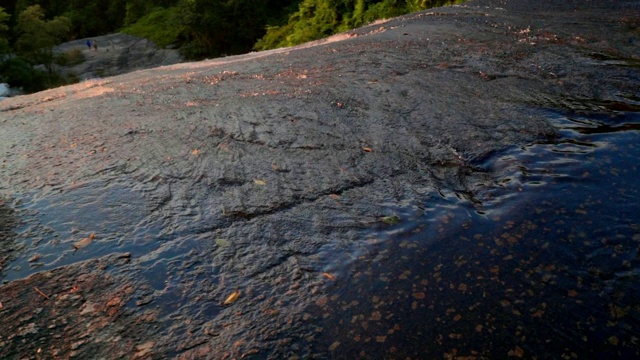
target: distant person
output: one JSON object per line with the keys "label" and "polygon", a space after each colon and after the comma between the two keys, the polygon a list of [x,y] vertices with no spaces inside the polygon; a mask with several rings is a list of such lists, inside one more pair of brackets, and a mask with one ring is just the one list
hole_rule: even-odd
{"label": "distant person", "polygon": [[92,40],[88,40],[87,39],[86,44],[89,49],[90,51],[92,47]]}
{"label": "distant person", "polygon": [[94,40],[93,39],[92,43],[94,51],[98,52],[96,51],[98,51],[98,46],[96,41]]}

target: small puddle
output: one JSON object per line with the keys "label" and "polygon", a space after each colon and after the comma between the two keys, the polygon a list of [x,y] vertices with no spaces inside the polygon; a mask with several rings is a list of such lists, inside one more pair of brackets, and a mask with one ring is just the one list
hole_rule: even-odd
{"label": "small puddle", "polygon": [[40,197],[36,195],[25,195],[17,200],[17,211],[21,212],[20,222],[16,227],[15,247],[20,250],[20,256],[11,261],[5,269],[2,280],[11,281],[29,276],[33,273],[115,253],[129,252],[141,254],[159,246],[157,239],[161,237],[161,220],[154,221],[150,215],[153,209],[149,209],[149,200],[144,197],[147,191],[130,187],[122,183],[108,183],[101,181],[95,181],[82,184],[72,189]]}

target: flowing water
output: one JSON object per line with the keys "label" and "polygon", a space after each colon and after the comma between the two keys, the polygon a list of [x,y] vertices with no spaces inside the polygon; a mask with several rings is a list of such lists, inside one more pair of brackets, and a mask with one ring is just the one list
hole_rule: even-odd
{"label": "flowing water", "polygon": [[[260,276],[282,263],[299,271],[303,281],[311,272],[322,273],[326,277],[310,305],[302,303],[302,336],[279,354],[300,354],[322,358],[429,358],[447,356],[570,358],[640,357],[640,192],[638,188],[640,148],[640,100],[629,96],[622,103],[586,102],[584,107],[571,110],[539,109],[558,129],[558,138],[503,150],[471,165],[478,171],[495,175],[495,185],[471,196],[436,187],[425,195],[421,205],[389,207],[398,218],[369,228],[365,241],[321,245],[303,251],[292,249],[260,259],[257,253],[271,249],[255,243],[243,253],[226,238],[216,237],[212,218],[193,211],[188,198],[169,215],[161,210],[172,190],[166,185],[133,186],[131,180],[86,182],[68,192],[24,195],[16,205],[23,219],[16,227],[17,236],[14,259],[6,266],[2,280],[7,281],[24,278],[34,273],[117,252],[130,252],[138,261],[134,275],[146,281],[147,289],[127,305],[133,310],[153,300],[165,336],[187,330],[171,326],[178,312],[208,321],[229,310],[218,302],[191,302],[227,282],[239,281],[221,263],[241,257],[267,262],[255,276],[250,263],[242,271],[247,283],[232,284],[240,288],[250,284],[256,297],[274,293]],[[288,233],[278,227],[278,222],[296,222],[285,213],[272,215],[274,222],[264,231]],[[300,304],[281,302],[279,312],[299,311]],[[313,227],[331,234],[331,228]],[[300,219],[301,227],[313,220]],[[95,231],[100,239],[89,237]]]}
{"label": "flowing water", "polygon": [[468,356],[495,358],[519,357],[556,358],[636,358],[640,353],[640,192],[637,185],[640,178],[640,116],[637,101],[621,106],[610,103],[590,103],[601,111],[585,110],[572,111],[541,109],[559,130],[560,138],[505,150],[475,165],[498,175],[495,187],[476,195],[475,203],[454,192],[435,193],[419,208],[406,215],[406,221],[353,270],[352,282],[336,291],[313,312],[321,326],[315,350],[332,352],[334,358],[426,358]]}

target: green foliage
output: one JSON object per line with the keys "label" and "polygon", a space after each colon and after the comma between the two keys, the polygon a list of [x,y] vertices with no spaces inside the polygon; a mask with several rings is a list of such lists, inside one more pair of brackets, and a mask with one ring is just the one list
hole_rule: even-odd
{"label": "green foliage", "polygon": [[364,22],[369,23],[375,21],[375,20],[389,18],[401,15],[407,13],[412,12],[407,5],[407,3],[415,1],[409,0],[405,1],[389,0],[384,0],[371,5],[367,10],[364,15]]}
{"label": "green foliage", "polygon": [[292,33],[295,23],[291,22],[292,23],[287,23],[281,26],[267,26],[266,30],[267,34],[258,40],[254,46],[254,49],[259,50],[275,49],[280,47],[287,46],[283,41],[287,35]]}
{"label": "green foliage", "polygon": [[172,7],[167,9],[161,8],[157,8],[147,15],[143,17],[133,24],[121,30],[124,33],[149,39],[155,43],[160,47],[165,47],[177,42],[184,28],[179,19],[179,13],[180,9],[177,7]]}
{"label": "green foliage", "polygon": [[7,24],[11,16],[5,12],[4,8],[0,7],[0,55],[8,53],[9,48],[9,44],[8,39],[6,35],[9,29]]}
{"label": "green foliage", "polygon": [[126,14],[124,20],[124,26],[130,26],[134,24],[143,17],[148,14],[149,11],[153,5],[150,0],[126,0]]}
{"label": "green foliage", "polygon": [[35,69],[31,64],[22,58],[14,57],[0,62],[0,82],[8,83],[12,88],[21,88],[28,93],[40,91],[49,87],[50,83],[47,72]]}
{"label": "green foliage", "polygon": [[64,66],[72,66],[80,64],[87,60],[81,49],[75,48],[64,53],[54,54],[54,61],[57,65]]}
{"label": "green foliage", "polygon": [[341,18],[335,6],[331,1],[321,0],[306,0],[299,5],[299,11],[290,17],[290,22],[294,23],[292,32],[286,36],[286,44],[299,44],[331,35],[339,25]]}
{"label": "green foliage", "polygon": [[126,0],[70,0],[68,10],[63,14],[72,20],[72,28],[71,33],[74,38],[78,38],[91,37],[114,32],[118,29],[123,26],[126,12]]}
{"label": "green foliage", "polygon": [[10,15],[6,12],[4,8],[0,7],[0,34],[3,34],[10,29],[7,24],[10,18]]}
{"label": "green foliage", "polygon": [[20,13],[16,27],[18,35],[16,43],[16,50],[18,54],[31,61],[35,64],[43,64],[51,71],[51,65],[53,61],[53,47],[61,42],[69,30],[71,25],[69,19],[64,17],[57,17],[51,20],[45,21],[43,9],[38,5],[33,5]]}
{"label": "green foliage", "polygon": [[338,32],[358,27],[376,20],[393,17],[431,7],[460,2],[455,0],[326,0],[305,0],[300,3],[297,11],[290,16],[287,24],[280,26],[268,26],[266,35],[257,42],[254,48],[258,50],[263,50],[280,47],[296,45],[305,42],[322,38]]}
{"label": "green foliage", "polygon": [[237,54],[250,51],[256,40],[264,34],[264,28],[266,24],[267,0],[181,0],[180,5],[180,19],[184,27],[182,38],[185,44],[181,49],[186,58],[201,58],[211,56],[218,56],[226,54]]}
{"label": "green foliage", "polygon": [[[53,46],[63,40],[92,37],[120,31],[152,40],[161,47],[172,45],[179,46],[182,53],[187,59],[194,59],[244,53],[254,49],[261,50],[293,45],[325,37],[338,32],[358,27],[382,18],[387,18],[430,7],[461,1],[447,0],[12,0],[6,6],[7,12],[0,8],[0,58],[4,71],[0,76],[13,79],[13,86],[23,86],[28,91],[33,91],[44,84],[48,87],[65,82],[52,73],[52,63],[71,64],[83,61],[81,54],[52,54]],[[29,70],[27,65],[44,64],[49,71],[44,75],[37,70]],[[22,76],[35,85],[16,85],[18,75]],[[16,53],[20,58],[12,57],[1,57],[3,53]],[[8,74],[7,69],[19,75]]]}

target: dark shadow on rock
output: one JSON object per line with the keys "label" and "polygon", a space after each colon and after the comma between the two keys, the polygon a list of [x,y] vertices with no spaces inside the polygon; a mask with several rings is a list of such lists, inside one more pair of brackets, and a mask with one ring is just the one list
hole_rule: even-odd
{"label": "dark shadow on rock", "polygon": [[1,279],[5,267],[11,259],[14,251],[16,233],[14,232],[17,225],[17,220],[15,216],[15,211],[11,208],[6,200],[0,197],[0,277]]}

